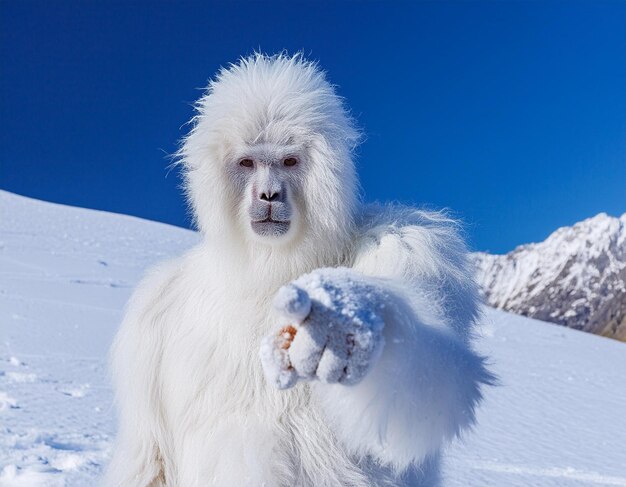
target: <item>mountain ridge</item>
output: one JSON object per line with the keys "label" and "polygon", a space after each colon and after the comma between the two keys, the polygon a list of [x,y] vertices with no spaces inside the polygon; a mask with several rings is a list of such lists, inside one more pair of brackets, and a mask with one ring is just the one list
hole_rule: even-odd
{"label": "mountain ridge", "polygon": [[483,291],[487,304],[496,308],[541,320],[616,339],[626,342],[626,213],[617,218],[602,213],[572,225],[559,228],[542,242],[525,244],[517,247],[507,254],[497,255],[479,252],[472,255],[477,268],[477,280]]}

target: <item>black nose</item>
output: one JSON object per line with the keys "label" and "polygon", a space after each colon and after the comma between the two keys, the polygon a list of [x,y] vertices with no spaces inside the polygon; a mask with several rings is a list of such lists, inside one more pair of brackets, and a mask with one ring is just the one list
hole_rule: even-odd
{"label": "black nose", "polygon": [[268,191],[261,192],[260,199],[264,201],[271,202],[279,199],[280,197],[280,192],[276,191],[276,192]]}

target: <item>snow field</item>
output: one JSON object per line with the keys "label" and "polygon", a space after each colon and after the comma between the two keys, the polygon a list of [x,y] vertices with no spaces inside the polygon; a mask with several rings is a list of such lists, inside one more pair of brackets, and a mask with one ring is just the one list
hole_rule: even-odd
{"label": "snow field", "polygon": [[[40,202],[0,191],[0,487],[95,486],[109,458],[115,431],[114,410],[106,363],[110,342],[122,316],[125,301],[147,267],[192,246],[199,238],[193,232],[136,218]],[[626,486],[626,347],[624,343],[488,309],[477,348],[491,358],[492,369],[499,377],[501,386],[488,389],[475,431],[448,448],[444,475],[447,487],[540,487]]]}

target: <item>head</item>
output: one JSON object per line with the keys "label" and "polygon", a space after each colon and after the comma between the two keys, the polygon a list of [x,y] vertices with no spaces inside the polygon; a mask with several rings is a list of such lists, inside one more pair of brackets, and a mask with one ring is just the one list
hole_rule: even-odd
{"label": "head", "polygon": [[292,57],[284,55],[270,56],[256,54],[224,69],[210,82],[207,92],[198,102],[192,130],[183,143],[180,154],[185,167],[186,187],[199,229],[209,238],[234,240],[245,245],[276,247],[322,246],[344,240],[352,225],[355,207],[357,182],[351,154],[358,141],[358,134],[339,97],[317,66],[298,55]]}

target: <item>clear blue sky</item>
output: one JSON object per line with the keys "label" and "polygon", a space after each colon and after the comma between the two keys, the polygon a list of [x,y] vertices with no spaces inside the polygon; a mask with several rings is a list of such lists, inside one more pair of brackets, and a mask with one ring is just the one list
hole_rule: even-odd
{"label": "clear blue sky", "polygon": [[367,138],[359,150],[358,162],[365,200],[396,200],[406,203],[451,208],[467,222],[472,247],[502,253],[519,244],[544,239],[552,230],[604,211],[614,215],[626,212],[626,35],[625,30],[626,2],[370,2],[201,3],[179,2],[4,2],[0,2],[0,188],[52,201],[131,214],[180,225],[189,224],[176,171],[167,172],[167,154],[174,151],[192,113],[191,105],[217,68],[257,49],[269,52],[301,50],[321,63],[348,102]]}

